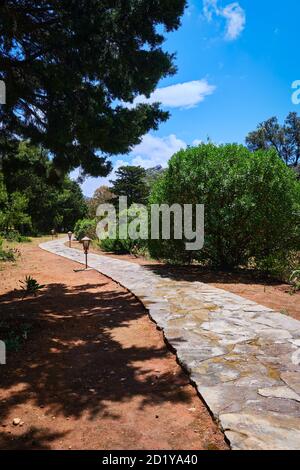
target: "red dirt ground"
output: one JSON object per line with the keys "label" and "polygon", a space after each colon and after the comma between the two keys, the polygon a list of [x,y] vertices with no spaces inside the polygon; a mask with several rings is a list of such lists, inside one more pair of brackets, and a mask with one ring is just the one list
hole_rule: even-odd
{"label": "red dirt ground", "polygon": [[[22,330],[23,323],[29,324],[30,328],[27,339],[18,352],[9,352],[6,366],[1,365],[0,396],[0,449],[216,449],[227,449],[223,435],[212,420],[207,410],[177,363],[173,354],[167,350],[162,335],[150,320],[142,305],[124,289],[95,271],[76,273],[77,264],[38,249],[35,243],[21,245],[22,256],[15,265],[5,264],[0,274],[0,340],[5,321],[11,329]],[[46,286],[37,298],[21,298],[18,281],[29,274]],[[21,425],[13,426],[13,418],[21,418]]]}

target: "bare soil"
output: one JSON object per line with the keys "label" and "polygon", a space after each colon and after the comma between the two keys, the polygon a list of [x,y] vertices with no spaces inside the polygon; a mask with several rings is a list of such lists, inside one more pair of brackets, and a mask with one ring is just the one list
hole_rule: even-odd
{"label": "bare soil", "polygon": [[[102,275],[94,271],[75,273],[78,264],[39,250],[36,240],[33,244],[20,244],[21,257],[16,264],[6,263],[1,265],[0,278],[0,337],[7,334],[7,326],[15,335],[24,336],[17,344],[19,351],[8,352],[6,365],[0,366],[0,449],[213,449],[228,449],[223,436],[173,355],[166,347],[162,335],[151,321],[142,305],[130,293]],[[47,287],[36,297],[21,298],[19,281],[29,274]],[[15,426],[12,421],[18,417],[22,422]]]}

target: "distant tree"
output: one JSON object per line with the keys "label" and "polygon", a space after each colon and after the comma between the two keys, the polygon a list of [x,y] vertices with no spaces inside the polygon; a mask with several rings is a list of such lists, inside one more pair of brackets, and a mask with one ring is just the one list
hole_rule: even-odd
{"label": "distant tree", "polygon": [[1,62],[0,79],[6,82],[7,105],[0,107],[1,132],[9,138],[15,135],[41,145],[52,153],[54,166],[65,172],[80,166],[85,173],[95,176],[106,176],[112,167],[106,156],[127,152],[151,129],[156,129],[160,122],[167,120],[168,113],[162,111],[158,103],[144,104],[126,108],[121,102],[132,102],[137,95],[150,95],[156,87],[160,79],[175,73],[174,56],[161,48],[165,38],[161,31],[175,31],[180,25],[180,18],[184,11],[186,0],[43,0],[36,2],[29,0],[7,0],[0,3],[0,58]]}
{"label": "distant tree", "polygon": [[139,166],[124,166],[119,168],[116,172],[116,181],[109,181],[112,185],[111,189],[113,193],[117,196],[127,196],[128,207],[134,203],[146,204],[149,194],[149,190],[148,186],[146,182],[146,173],[145,169]]}
{"label": "distant tree", "polygon": [[296,167],[300,162],[300,117],[294,112],[290,112],[283,125],[279,124],[277,117],[273,117],[259,124],[256,130],[252,132],[250,132],[246,138],[246,144],[251,151],[254,151],[262,149],[266,150],[270,148],[274,148],[285,163]]}
{"label": "distant tree", "polygon": [[7,206],[8,198],[6,187],[5,187],[3,175],[0,172],[0,229],[3,229],[5,224],[5,211]]}
{"label": "distant tree", "polygon": [[[29,231],[33,230],[33,233],[43,233],[47,232],[54,227],[59,230],[63,228],[68,230],[73,228],[76,221],[86,215],[87,209],[82,192],[78,184],[66,176],[54,185],[49,177],[51,170],[51,162],[46,151],[42,149],[28,144],[28,142],[19,142],[17,145],[10,144],[10,151],[3,156],[1,161],[3,177],[5,185],[9,198],[13,200],[12,196],[16,191],[24,196],[27,201],[27,212],[31,220],[31,225],[26,228]],[[26,225],[24,220],[21,224]]]}
{"label": "distant tree", "polygon": [[4,230],[7,232],[12,229],[22,229],[23,225],[27,225],[27,226],[31,224],[31,218],[28,212],[28,200],[25,195],[24,195],[19,192],[13,192],[8,198],[8,202],[4,210],[3,225]]}
{"label": "distant tree", "polygon": [[89,218],[95,218],[96,216],[97,207],[101,204],[109,203],[113,199],[116,197],[112,192],[107,186],[100,186],[100,187],[96,189],[94,193],[92,198],[90,198],[87,202],[88,210],[88,214]]}

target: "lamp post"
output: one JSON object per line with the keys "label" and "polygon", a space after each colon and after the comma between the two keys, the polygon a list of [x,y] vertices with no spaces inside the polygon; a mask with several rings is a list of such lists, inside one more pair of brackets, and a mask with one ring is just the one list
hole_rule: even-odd
{"label": "lamp post", "polygon": [[85,254],[85,259],[86,269],[88,268],[87,259],[87,257],[91,241],[93,241],[90,238],[86,237],[84,237],[81,241],[83,245],[83,249]]}
{"label": "lamp post", "polygon": [[70,249],[71,248],[72,234],[72,232],[70,231],[68,232],[69,244]]}
{"label": "lamp post", "polygon": [[55,231],[54,229],[51,230],[52,240],[54,239]]}

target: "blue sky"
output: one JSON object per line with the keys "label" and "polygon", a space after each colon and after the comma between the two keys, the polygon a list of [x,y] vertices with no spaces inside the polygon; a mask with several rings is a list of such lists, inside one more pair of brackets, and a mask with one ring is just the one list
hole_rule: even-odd
{"label": "blue sky", "polygon": [[[217,143],[236,142],[243,143],[247,133],[255,128],[260,122],[276,114],[282,121],[289,111],[300,112],[300,106],[292,103],[292,83],[300,78],[298,54],[300,4],[299,0],[287,0],[283,2],[271,0],[241,0],[234,2],[227,0],[190,0],[179,31],[168,34],[165,49],[177,54],[176,63],[178,70],[176,75],[162,80],[151,98],[154,101],[161,101],[164,108],[170,111],[171,117],[166,123],[162,124],[157,132],[152,132],[144,137],[142,143],[128,155],[112,158],[115,168],[125,163],[140,164],[146,168],[160,164],[165,167],[172,154],[187,145],[191,145],[209,138]],[[87,196],[91,196],[95,189],[113,178],[113,174],[106,178],[88,178],[81,187]],[[144,101],[142,96],[136,101]]]}

